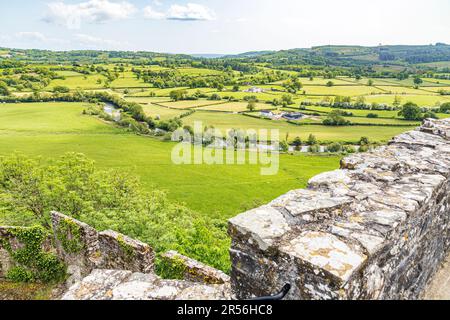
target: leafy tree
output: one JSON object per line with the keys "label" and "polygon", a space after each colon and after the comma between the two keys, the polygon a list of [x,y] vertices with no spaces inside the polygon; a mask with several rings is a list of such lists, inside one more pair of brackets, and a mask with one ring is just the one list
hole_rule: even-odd
{"label": "leafy tree", "polygon": [[431,111],[428,111],[424,113],[422,117],[424,118],[422,119],[438,119],[438,116],[436,115],[437,114]]}
{"label": "leafy tree", "polygon": [[280,151],[283,152],[288,152],[289,150],[289,146],[287,142],[285,141],[281,141],[280,144]]}
{"label": "leafy tree", "polygon": [[368,137],[361,137],[359,143],[360,146],[367,145],[371,144],[370,143],[370,141]]}
{"label": "leafy tree", "polygon": [[53,92],[56,93],[69,93],[70,91],[70,89],[68,87],[64,86],[56,86],[53,88]]}
{"label": "leafy tree", "polygon": [[346,120],[343,116],[344,115],[345,115],[343,111],[339,110],[335,110],[331,112],[330,112],[325,120],[323,120],[323,124],[329,126],[344,126],[349,125],[352,123],[351,122]]}
{"label": "leafy tree", "polygon": [[288,94],[284,94],[281,98],[281,102],[283,106],[286,106],[294,104],[293,98],[292,95]]}
{"label": "leafy tree", "polygon": [[170,92],[169,95],[171,99],[171,100],[176,101],[185,100],[187,97],[187,90],[174,90]]}
{"label": "leafy tree", "polygon": [[416,104],[411,102],[407,102],[409,103],[404,104],[401,111],[397,114],[407,120],[421,120],[422,118],[422,113],[421,108]]}
{"label": "leafy tree", "polygon": [[414,81],[414,84],[418,86],[422,84],[423,82],[423,80],[418,76],[416,77],[415,77],[413,81]]}
{"label": "leafy tree", "polygon": [[10,90],[8,88],[7,84],[5,82],[1,81],[0,82],[0,96],[9,96],[10,94]]}
{"label": "leafy tree", "polygon": [[215,93],[214,93],[208,98],[210,99],[208,100],[217,101],[221,100],[221,96],[219,94]]}
{"label": "leafy tree", "polygon": [[39,224],[50,230],[50,211],[58,211],[89,224],[99,230],[112,229],[150,244],[159,254],[168,250],[175,250],[225,271],[229,270],[230,265],[228,252],[229,240],[226,236],[226,223],[203,218],[185,207],[169,202],[165,193],[157,190],[150,192],[144,191],[137,178],[124,172],[99,170],[93,161],[80,154],[69,153],[59,159],[55,159],[45,162],[17,154],[4,158],[0,158],[0,206],[1,210],[0,225],[22,225],[27,226]]}
{"label": "leafy tree", "polygon": [[449,113],[450,111],[450,102],[445,102],[447,103],[443,103],[440,107],[439,112],[444,113]]}
{"label": "leafy tree", "polygon": [[371,79],[369,79],[367,83],[368,86],[373,86],[374,85],[374,81]]}
{"label": "leafy tree", "polygon": [[394,99],[393,105],[396,107],[399,107],[401,104],[401,97],[400,97],[396,95]]}
{"label": "leafy tree", "polygon": [[293,144],[296,150],[299,151],[300,151],[302,145],[302,141],[300,137],[296,137],[293,142]]}
{"label": "leafy tree", "polygon": [[327,151],[330,152],[334,153],[341,152],[343,148],[342,144],[338,142],[335,142],[327,146]]}
{"label": "leafy tree", "polygon": [[328,87],[333,87],[334,86],[334,82],[330,81],[328,81],[326,85]]}
{"label": "leafy tree", "polygon": [[307,141],[307,144],[310,146],[317,144],[317,142],[318,142],[316,137],[312,134],[310,134]]}
{"label": "leafy tree", "polygon": [[248,111],[252,112],[256,109],[256,105],[255,101],[249,101],[249,102],[247,106],[247,110],[250,110]]}

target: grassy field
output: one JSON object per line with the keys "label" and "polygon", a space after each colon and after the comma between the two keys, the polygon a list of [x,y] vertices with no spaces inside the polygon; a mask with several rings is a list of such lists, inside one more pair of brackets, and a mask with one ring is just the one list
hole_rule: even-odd
{"label": "grassy field", "polygon": [[[407,102],[413,102],[421,106],[427,106],[432,107],[436,105],[441,103],[450,102],[450,96],[430,95],[397,95],[401,100],[402,105]],[[379,95],[369,96],[365,97],[367,103],[385,103],[389,105],[393,104],[395,100],[395,95],[387,95],[381,94],[383,95]]]}
{"label": "grassy field", "polygon": [[156,139],[137,136],[106,124],[95,118],[81,114],[86,105],[77,103],[70,104],[49,103],[45,104],[0,105],[0,155],[7,155],[16,151],[35,156],[42,156],[43,160],[60,156],[67,152],[80,152],[95,160],[99,167],[120,169],[139,176],[144,186],[149,189],[155,188],[169,191],[169,199],[181,202],[205,215],[224,218],[228,218],[260,203],[265,203],[290,190],[304,187],[309,178],[321,172],[336,169],[339,165],[339,156],[297,156],[281,155],[280,172],[274,176],[260,176],[260,167],[249,165],[214,166],[202,165],[174,165],[171,161],[172,143],[162,142]]}
{"label": "grassy field", "polygon": [[119,73],[119,77],[111,83],[111,87],[116,88],[138,87],[151,87],[151,85],[147,83],[145,83],[142,79],[138,80],[136,76],[131,72],[125,72],[123,73]]}
{"label": "grassy field", "polygon": [[[83,76],[72,76],[68,77],[64,80],[60,79],[52,80],[48,87],[46,89],[50,90],[57,86],[64,86],[69,88],[73,90],[78,88],[85,89],[90,89],[103,88],[106,77],[99,75],[85,75],[87,76],[81,75]],[[99,78],[102,82],[100,83],[96,83]]]}
{"label": "grassy field", "polygon": [[392,94],[402,94],[419,95],[423,95],[428,93],[421,88],[417,89],[407,87],[393,86],[377,86],[377,88],[378,88],[384,92]]}
{"label": "grassy field", "polygon": [[168,120],[179,116],[186,112],[185,111],[176,109],[171,109],[162,107],[152,104],[146,104],[148,105],[143,105],[144,112],[149,116],[150,116],[155,119],[158,115],[161,120]]}
{"label": "grassy field", "polygon": [[373,94],[382,93],[382,91],[376,87],[364,86],[335,86],[331,87],[323,86],[310,86],[302,88],[302,90],[306,91],[306,94],[313,95],[331,95],[352,96],[369,95]]}
{"label": "grassy field", "polygon": [[163,106],[176,109],[187,109],[200,107],[204,106],[208,106],[220,104],[224,103],[224,101],[220,101],[202,100],[192,100],[188,101],[181,101],[173,102],[171,101],[159,103]]}
{"label": "grassy field", "polygon": [[170,101],[171,100],[166,97],[130,97],[128,96],[124,98],[127,101],[139,103],[144,105],[149,104],[157,103],[170,102]]}
{"label": "grassy field", "polygon": [[[243,112],[247,111],[248,103],[246,102],[228,102],[230,103],[226,103],[220,104],[207,106],[199,108],[198,110],[222,111],[225,112]],[[270,109],[275,108],[271,105],[262,103],[257,103],[255,107],[256,107],[256,110]]]}
{"label": "grassy field", "polygon": [[273,121],[254,118],[236,114],[228,114],[204,112],[199,111],[183,119],[186,124],[193,125],[195,121],[201,121],[204,126],[212,125],[216,128],[224,131],[230,128],[247,130],[248,129],[267,129],[269,130],[278,129],[282,138],[289,134],[291,140],[298,136],[305,140],[310,134],[314,134],[320,141],[326,141],[357,142],[363,136],[368,136],[373,141],[386,142],[396,135],[408,130],[408,128],[398,127],[357,126],[334,127],[319,125],[309,126],[311,125],[299,126],[290,124],[285,121]]}

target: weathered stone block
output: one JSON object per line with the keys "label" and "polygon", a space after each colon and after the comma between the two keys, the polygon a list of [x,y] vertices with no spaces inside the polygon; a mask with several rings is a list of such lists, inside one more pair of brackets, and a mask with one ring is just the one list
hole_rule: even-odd
{"label": "weathered stone block", "polygon": [[127,270],[135,272],[149,273],[153,273],[155,255],[153,249],[148,245],[142,242],[133,239],[113,231],[110,230],[99,233],[99,246],[102,258],[103,257],[101,266],[106,269],[112,269]]}
{"label": "weathered stone block", "polygon": [[230,234],[232,238],[232,287],[239,299],[275,294],[287,282],[293,286],[287,299],[411,299],[418,298],[450,249],[450,120],[426,120],[420,129],[399,135],[389,145],[367,153],[352,155],[342,160],[340,170],[322,174],[311,179],[307,190],[293,191],[258,209],[250,211],[230,220]]}
{"label": "weathered stone block", "polygon": [[70,268],[75,274],[79,273],[83,276],[90,274],[93,269],[102,264],[102,253],[100,249],[98,238],[98,232],[90,226],[77,220],[57,212],[51,212],[52,225],[54,234],[54,242],[58,255]]}
{"label": "weathered stone block", "polygon": [[181,268],[183,273],[183,279],[187,281],[196,282],[206,284],[224,284],[230,282],[230,277],[224,273],[218,270],[197,261],[182,255],[175,251],[169,251],[161,256],[161,258]]}

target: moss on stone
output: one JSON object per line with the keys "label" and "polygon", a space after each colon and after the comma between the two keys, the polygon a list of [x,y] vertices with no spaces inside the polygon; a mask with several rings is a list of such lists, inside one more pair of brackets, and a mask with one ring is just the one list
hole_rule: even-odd
{"label": "moss on stone", "polygon": [[85,246],[81,238],[81,227],[71,220],[67,218],[60,221],[56,235],[57,239],[60,241],[63,248],[67,253],[72,254],[78,253],[83,250]]}
{"label": "moss on stone", "polygon": [[119,235],[117,239],[119,245],[121,249],[124,254],[126,259],[128,262],[132,260],[135,256],[135,255],[133,247],[126,243],[123,236],[121,235]]}
{"label": "moss on stone", "polygon": [[19,249],[13,250],[10,244],[5,247],[3,241],[2,245],[9,253],[14,263],[14,267],[9,270],[6,276],[8,280],[19,282],[28,282],[39,281],[47,283],[61,281],[66,276],[66,267],[53,253],[43,251],[42,247],[49,234],[40,226],[28,228],[15,228],[10,231],[11,235],[16,238],[24,246]]}
{"label": "moss on stone", "polygon": [[166,257],[161,257],[161,256],[156,259],[156,272],[161,278],[165,279],[180,280],[184,280],[187,269],[182,259],[177,257],[170,258]]}

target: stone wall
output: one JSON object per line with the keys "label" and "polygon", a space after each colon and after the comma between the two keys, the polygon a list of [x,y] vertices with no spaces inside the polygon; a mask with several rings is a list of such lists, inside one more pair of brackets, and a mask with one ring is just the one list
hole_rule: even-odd
{"label": "stone wall", "polygon": [[163,254],[161,258],[174,268],[178,269],[179,272],[181,272],[181,278],[187,281],[208,284],[225,284],[230,282],[230,277],[224,273],[218,270],[192,259],[188,257],[182,255],[175,251],[170,251]]}
{"label": "stone wall", "polygon": [[51,212],[55,246],[59,256],[69,267],[69,273],[76,275],[85,276],[91,273],[95,269],[109,269],[126,270],[136,272],[149,273],[153,272],[154,262],[155,255],[152,248],[146,244],[110,230],[102,232],[98,232],[88,225],[79,221],[57,212]]}
{"label": "stone wall", "polygon": [[229,232],[232,238],[232,290],[240,298],[271,295],[278,292],[287,283],[293,285],[287,299],[414,299],[420,297],[426,285],[448,253],[450,242],[450,120],[426,120],[421,128],[401,135],[393,139],[390,144],[368,153],[352,155],[342,160],[341,169],[333,172],[324,173],[311,179],[306,190],[296,190],[280,197],[269,204],[242,214],[230,220]]}
{"label": "stone wall", "polygon": [[[0,279],[6,278],[7,274],[10,269],[16,265],[15,261],[12,258],[10,252],[15,252],[24,248],[28,245],[17,236],[18,231],[30,230],[30,228],[24,227],[14,227],[0,226]],[[50,237],[45,238],[40,246],[43,251],[50,252],[53,250]]]}

